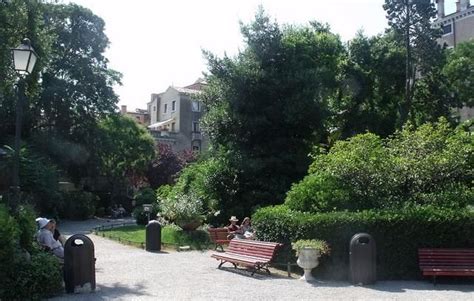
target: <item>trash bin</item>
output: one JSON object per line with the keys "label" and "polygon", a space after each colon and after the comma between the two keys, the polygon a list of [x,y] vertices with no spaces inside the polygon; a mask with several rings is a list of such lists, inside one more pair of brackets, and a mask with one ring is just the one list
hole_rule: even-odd
{"label": "trash bin", "polygon": [[353,236],[350,242],[350,279],[353,284],[360,285],[372,284],[376,282],[376,246],[375,241],[372,236],[366,233],[358,233]]}
{"label": "trash bin", "polygon": [[146,251],[160,251],[161,249],[161,226],[159,222],[155,220],[152,220],[147,224],[146,229]]}
{"label": "trash bin", "polygon": [[73,293],[80,288],[92,291],[96,289],[95,268],[94,245],[91,239],[84,235],[80,234],[77,234],[72,236],[66,241],[64,249],[64,277],[66,292],[69,293]]}

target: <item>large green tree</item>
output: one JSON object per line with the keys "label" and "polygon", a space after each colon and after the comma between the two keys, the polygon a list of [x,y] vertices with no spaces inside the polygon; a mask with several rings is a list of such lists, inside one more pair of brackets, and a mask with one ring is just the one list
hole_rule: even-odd
{"label": "large green tree", "polygon": [[324,134],[324,124],[327,114],[327,98],[333,94],[337,85],[335,79],[340,67],[340,59],[344,49],[338,36],[330,32],[327,26],[314,22],[309,26],[288,26],[281,28],[260,10],[253,22],[247,25],[240,25],[246,46],[236,57],[225,56],[221,58],[206,52],[209,67],[208,88],[203,95],[203,99],[209,111],[205,119],[206,130],[209,134],[214,148],[225,154],[225,162],[232,165],[225,169],[238,171],[230,177],[220,177],[231,180],[232,184],[222,186],[235,188],[228,192],[227,211],[232,207],[239,207],[238,211],[248,213],[251,207],[281,202],[291,183],[303,176],[309,164],[307,155],[312,143],[319,141]]}
{"label": "large green tree", "polygon": [[431,20],[436,17],[436,10],[434,4],[429,0],[385,0],[384,8],[387,13],[387,17],[389,25],[399,39],[400,44],[405,48],[405,98],[399,105],[400,122],[399,126],[403,125],[411,116],[412,110],[412,103],[416,81],[421,76],[429,75],[433,68],[439,65],[442,54],[441,48],[437,43],[437,38],[440,37],[440,29],[432,26]]}
{"label": "large green tree", "polygon": [[474,40],[458,44],[448,55],[447,62],[443,69],[443,73],[447,78],[450,86],[449,86],[455,97],[458,102],[459,107],[464,106],[474,107]]}

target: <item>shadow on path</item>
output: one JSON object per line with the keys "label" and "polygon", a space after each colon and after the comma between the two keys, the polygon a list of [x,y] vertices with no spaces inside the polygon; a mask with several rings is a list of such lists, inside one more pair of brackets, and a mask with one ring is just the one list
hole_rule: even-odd
{"label": "shadow on path", "polygon": [[82,300],[111,300],[119,298],[124,299],[132,299],[139,296],[151,296],[145,293],[144,294],[145,286],[141,284],[137,284],[132,286],[122,284],[118,282],[108,286],[106,285],[97,285],[96,291],[91,293],[70,294],[66,294],[53,298],[47,300],[53,301],[68,300],[73,300],[77,301]]}

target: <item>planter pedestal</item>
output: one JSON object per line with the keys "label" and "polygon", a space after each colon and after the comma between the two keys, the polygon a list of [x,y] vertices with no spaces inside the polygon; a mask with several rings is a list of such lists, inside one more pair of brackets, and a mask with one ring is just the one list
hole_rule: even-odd
{"label": "planter pedestal", "polygon": [[319,261],[318,260],[320,256],[320,254],[318,250],[311,248],[304,248],[300,250],[299,250],[298,254],[299,253],[297,262],[298,266],[299,266],[304,269],[304,275],[299,279],[302,280],[308,281],[313,281],[316,279],[311,275],[311,270],[319,265]]}

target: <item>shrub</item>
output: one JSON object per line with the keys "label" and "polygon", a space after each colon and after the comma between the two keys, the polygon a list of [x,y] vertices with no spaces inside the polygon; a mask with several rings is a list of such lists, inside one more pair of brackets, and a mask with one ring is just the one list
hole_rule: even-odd
{"label": "shrub", "polygon": [[[8,263],[12,262],[15,256],[15,253],[19,238],[20,233],[18,225],[16,221],[9,213],[8,209],[4,204],[0,204],[0,263],[1,268],[0,271],[0,277],[5,276],[2,275],[4,271],[3,267],[7,266]],[[1,278],[0,281],[1,284]]]}
{"label": "shrub", "polygon": [[[137,224],[142,225],[146,225],[148,222],[148,213],[144,210],[143,206],[138,206],[133,210],[132,215],[136,220]],[[149,214],[150,220],[155,219],[156,216],[159,211],[159,207],[157,202],[155,200],[152,204],[152,206],[151,210]]]}
{"label": "shrub", "polygon": [[155,202],[156,202],[156,196],[155,192],[152,188],[146,187],[148,188],[143,188],[138,191],[135,195],[134,198],[135,202],[135,206],[141,206],[144,204],[151,204]]}
{"label": "shrub", "polygon": [[90,218],[95,214],[95,207],[98,200],[97,196],[90,192],[80,191],[76,191],[74,192],[67,192],[63,193],[61,202],[59,206],[58,211],[60,217],[69,219],[78,220],[82,220]]}
{"label": "shrub", "polygon": [[8,276],[2,283],[4,289],[0,291],[0,298],[7,300],[37,300],[54,295],[62,290],[62,274],[59,262],[55,256],[38,250],[37,253],[32,255],[30,262],[23,258],[19,258],[9,265]]}
{"label": "shrub", "polygon": [[204,218],[203,213],[203,203],[201,199],[194,193],[191,192],[187,194],[182,194],[172,195],[162,199],[160,205],[162,209],[162,213],[165,218],[169,221],[174,222],[181,226],[190,222],[196,222],[194,221],[202,222]]}
{"label": "shrub", "polygon": [[358,135],[346,141],[338,141],[327,154],[317,154],[309,170],[309,174],[301,182],[294,184],[288,193],[285,202],[291,209],[312,212],[324,212],[344,210],[354,211],[375,208],[402,208],[406,203],[427,204],[453,208],[464,207],[472,200],[472,183],[474,178],[473,141],[474,137],[460,127],[451,129],[445,120],[434,124],[426,124],[415,130],[408,126],[385,141],[372,133]]}
{"label": "shrub", "polygon": [[18,226],[20,235],[19,238],[19,243],[21,248],[31,252],[33,248],[32,241],[36,231],[36,224],[35,222],[36,214],[31,206],[27,205],[21,205],[18,209],[16,215],[16,219]]}
{"label": "shrub", "polygon": [[319,239],[327,241],[331,248],[331,256],[324,259],[318,271],[320,277],[336,279],[346,279],[348,274],[348,265],[349,243],[352,236],[357,233],[364,232],[371,234],[376,242],[377,254],[377,274],[379,279],[414,279],[420,277],[417,254],[417,249],[422,247],[469,248],[474,247],[474,211],[463,209],[437,208],[433,206],[413,206],[397,210],[367,210],[359,212],[335,212],[311,214],[294,211],[283,205],[260,209],[252,217],[258,238],[267,241],[276,241],[284,243],[286,247],[280,253],[278,261],[295,260],[291,251],[291,243],[301,239]]}

